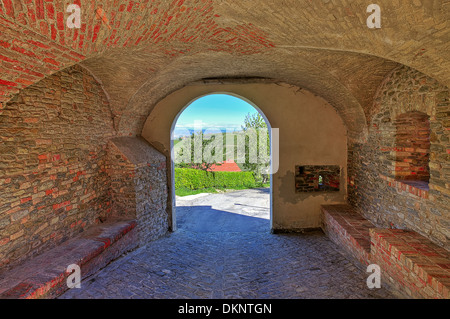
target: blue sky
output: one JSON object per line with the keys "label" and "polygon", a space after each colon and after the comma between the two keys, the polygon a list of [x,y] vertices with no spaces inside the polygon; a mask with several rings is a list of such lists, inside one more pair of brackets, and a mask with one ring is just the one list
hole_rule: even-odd
{"label": "blue sky", "polygon": [[246,114],[251,113],[256,113],[257,111],[252,105],[239,98],[225,94],[211,94],[197,99],[186,108],[179,117],[175,127],[175,137],[182,135],[184,130],[188,129],[192,130],[194,127],[194,122],[201,120],[203,129],[219,130],[220,129],[232,129],[240,130],[245,118]]}

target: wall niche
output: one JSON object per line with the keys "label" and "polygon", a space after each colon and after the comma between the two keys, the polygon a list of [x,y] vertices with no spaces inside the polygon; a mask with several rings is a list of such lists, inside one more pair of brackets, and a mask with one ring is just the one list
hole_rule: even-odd
{"label": "wall niche", "polygon": [[306,165],[302,166],[298,165],[295,168],[295,189],[296,193],[313,192],[338,192],[340,189],[340,167],[336,165],[322,165],[318,166],[310,165]]}

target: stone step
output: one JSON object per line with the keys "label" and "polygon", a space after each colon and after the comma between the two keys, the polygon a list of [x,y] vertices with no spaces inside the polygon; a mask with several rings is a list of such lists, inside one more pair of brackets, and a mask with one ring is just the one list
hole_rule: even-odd
{"label": "stone step", "polygon": [[378,264],[382,270],[384,274],[395,287],[397,289],[408,296],[413,298],[442,299],[449,299],[450,281],[450,253],[443,248],[438,246],[423,236],[413,231],[409,231],[396,229],[384,229],[374,228],[370,230],[372,245],[372,262]]}
{"label": "stone step", "polygon": [[364,218],[353,209],[350,205],[342,204],[336,205],[322,205],[322,228],[332,241],[344,248],[350,254],[360,262],[365,265],[369,265],[371,247],[370,242],[370,235],[369,230],[375,226],[372,223]]}
{"label": "stone step", "polygon": [[69,265],[78,265],[81,270],[81,278],[84,279],[93,274],[124,253],[138,247],[136,220],[112,220],[107,222],[94,226],[82,233],[77,237],[67,241],[53,249],[35,257],[16,267],[0,275],[0,299],[25,299],[54,298],[68,289],[67,280],[71,273],[67,269]]}
{"label": "stone step", "polygon": [[400,296],[410,298],[449,299],[450,279],[450,253],[414,231],[376,228],[373,224],[362,216],[350,205],[340,204],[342,205],[322,205],[322,228],[329,238],[364,265],[375,264],[379,266],[385,281]]}

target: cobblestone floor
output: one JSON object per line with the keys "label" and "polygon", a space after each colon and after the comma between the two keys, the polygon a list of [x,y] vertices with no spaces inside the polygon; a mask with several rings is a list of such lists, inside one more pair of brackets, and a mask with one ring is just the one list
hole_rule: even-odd
{"label": "cobblestone floor", "polygon": [[[366,285],[367,274],[356,266],[339,251],[338,247],[333,243],[320,231],[303,234],[270,234],[265,227],[255,227],[254,232],[247,228],[243,231],[235,232],[225,229],[208,232],[181,226],[179,230],[134,251],[113,262],[94,276],[83,282],[81,289],[72,289],[59,298],[192,298],[259,298],[263,299],[316,298],[394,298],[386,289],[369,290]],[[185,214],[193,213],[198,206],[185,207]],[[256,223],[261,226],[261,218],[254,218]],[[204,214],[205,207],[201,206]],[[232,217],[237,214],[228,214]]]}

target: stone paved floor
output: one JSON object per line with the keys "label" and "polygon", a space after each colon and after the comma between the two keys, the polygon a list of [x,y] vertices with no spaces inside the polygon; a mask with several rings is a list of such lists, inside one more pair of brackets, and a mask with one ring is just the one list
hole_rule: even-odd
{"label": "stone paved floor", "polygon": [[[243,218],[234,211],[218,211],[217,206],[209,213],[222,214],[220,220],[223,227],[217,227],[208,232],[206,227],[189,227],[189,216],[197,216],[208,213],[208,206],[197,205],[196,201],[206,201],[207,197],[189,202],[177,202],[177,217],[182,221],[179,230],[134,251],[113,262],[94,276],[83,282],[81,289],[72,289],[59,298],[192,298],[265,298],[269,299],[310,298],[394,298],[386,289],[369,290],[366,285],[367,274],[358,268],[340,252],[338,247],[333,243],[320,231],[303,234],[271,234],[267,230],[270,221],[266,218],[245,216],[249,226],[240,231],[234,231],[225,226],[235,224],[232,218]],[[236,201],[236,194],[233,194],[236,207],[246,207]],[[215,219],[204,218],[207,223]],[[252,219],[256,226],[251,229]],[[224,201],[231,200],[225,195]],[[252,193],[246,196],[259,196]],[[252,214],[252,209],[246,209]]]}

